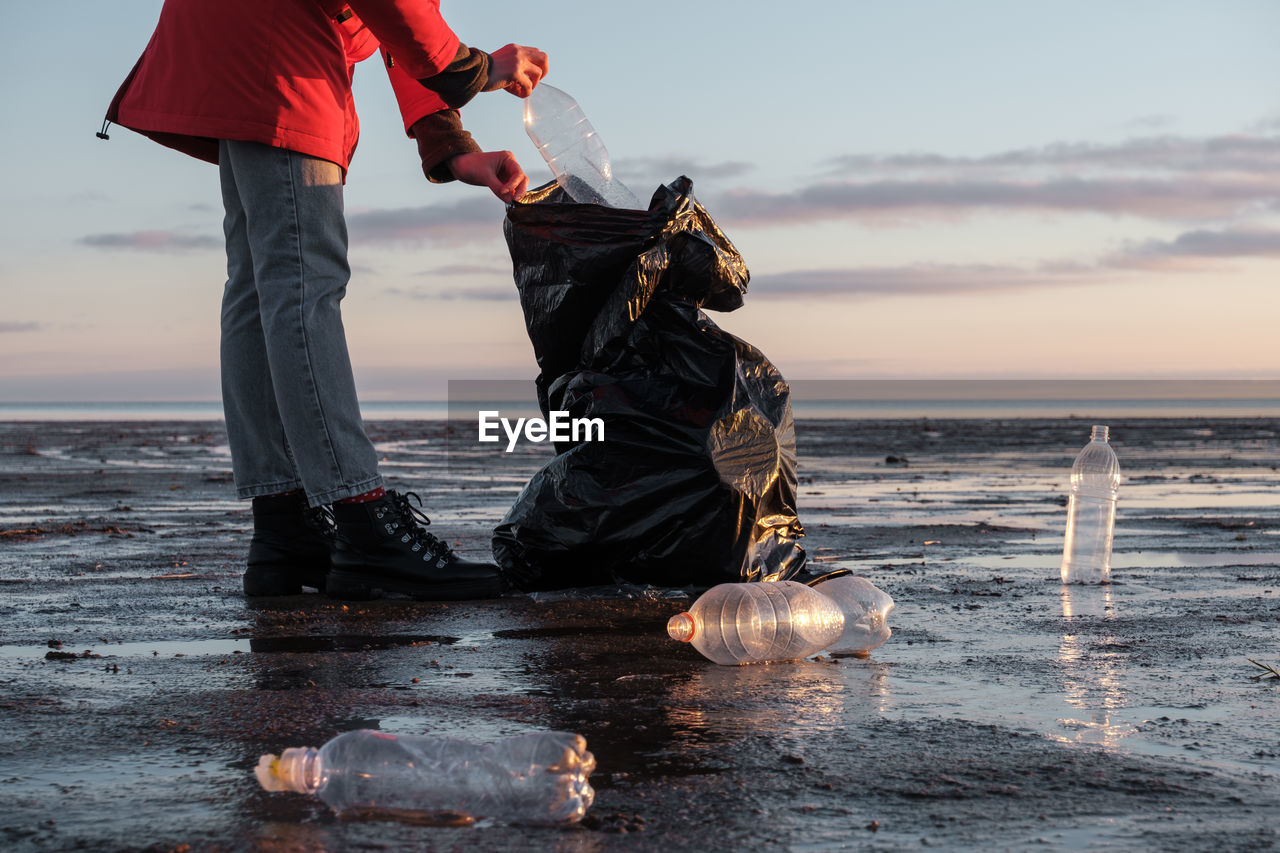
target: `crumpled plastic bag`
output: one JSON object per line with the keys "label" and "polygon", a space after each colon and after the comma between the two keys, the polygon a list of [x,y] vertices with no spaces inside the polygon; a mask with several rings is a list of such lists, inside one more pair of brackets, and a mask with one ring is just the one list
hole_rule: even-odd
{"label": "crumpled plastic bag", "polygon": [[509,208],[504,227],[528,332],[541,371],[536,383],[542,412],[566,411],[574,418],[601,418],[604,423],[604,441],[556,442],[556,457],[531,479],[493,534],[493,555],[509,578],[522,590],[553,589],[624,582],[665,586],[712,585],[726,581],[788,580],[804,566],[803,529],[796,515],[796,461],[794,428],[787,382],[758,349],[717,327],[701,309],[728,311],[741,307],[749,276],[741,256],[692,195],[692,182],[685,176],[656,191],[647,212],[573,203],[555,183],[540,187]]}

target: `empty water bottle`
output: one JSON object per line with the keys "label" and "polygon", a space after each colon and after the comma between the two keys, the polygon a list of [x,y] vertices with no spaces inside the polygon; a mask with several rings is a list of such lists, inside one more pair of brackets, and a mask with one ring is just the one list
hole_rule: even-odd
{"label": "empty water bottle", "polygon": [[615,208],[640,209],[641,204],[631,191],[613,175],[608,153],[601,139],[575,100],[563,91],[544,83],[536,87],[525,101],[524,124],[527,132],[563,189],[577,202],[601,204]]}
{"label": "empty water bottle", "polygon": [[418,736],[398,736],[371,730],[341,733],[321,747],[286,748],[279,756],[263,755],[255,771],[260,784],[268,791],[290,791],[315,795],[339,814],[460,822],[489,818],[513,823],[556,824],[576,822],[583,817],[595,794],[587,779],[596,764],[581,735],[562,732],[543,732],[514,736],[491,744],[477,745],[453,739]]}
{"label": "empty water bottle", "polygon": [[840,607],[844,616],[844,629],[839,638],[826,648],[831,654],[846,654],[863,657],[886,642],[891,637],[891,630],[887,622],[888,616],[895,606],[892,597],[875,586],[865,578],[852,575],[847,569],[815,580],[811,587],[834,600]]}
{"label": "empty water bottle", "polygon": [[1117,497],[1121,476],[1117,457],[1108,442],[1109,428],[1104,425],[1094,425],[1090,442],[1078,455],[1072,467],[1061,575],[1062,583],[1107,583],[1110,578],[1110,567]]}
{"label": "empty water bottle", "polygon": [[727,583],[713,587],[696,600],[688,611],[672,617],[668,623],[668,633],[673,639],[690,643],[704,656],[716,663],[725,665],[797,659],[817,653],[839,638],[844,628],[844,617],[836,602],[806,585],[792,581]]}

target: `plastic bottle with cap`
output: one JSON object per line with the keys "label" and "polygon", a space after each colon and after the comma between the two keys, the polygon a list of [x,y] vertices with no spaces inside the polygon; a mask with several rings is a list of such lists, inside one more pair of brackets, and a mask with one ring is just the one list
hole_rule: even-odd
{"label": "plastic bottle with cap", "polygon": [[262,755],[255,772],[259,782],[267,791],[289,791],[314,795],[342,815],[360,814],[449,823],[465,823],[484,818],[524,824],[564,824],[579,821],[593,801],[594,792],[587,779],[596,765],[583,737],[567,732],[536,732],[481,745],[454,739],[423,736],[399,736],[371,730],[359,730],[339,734],[321,747],[289,748],[278,755]]}
{"label": "plastic bottle with cap", "polygon": [[578,203],[594,203],[622,209],[642,209],[642,205],[632,192],[614,176],[608,153],[601,139],[575,100],[561,90],[543,83],[537,86],[525,101],[523,117],[526,131],[564,190]]}
{"label": "plastic bottle with cap", "polygon": [[825,649],[831,654],[867,657],[870,652],[887,642],[892,633],[887,621],[889,614],[896,606],[893,598],[863,577],[854,575],[847,569],[830,573],[811,582],[810,587],[836,601],[845,617],[843,633]]}
{"label": "plastic bottle with cap", "polygon": [[668,634],[675,640],[689,642],[704,656],[716,663],[726,665],[790,660],[806,657],[823,650],[840,637],[844,627],[844,615],[834,600],[809,587],[793,580],[749,583],[725,583],[711,588],[696,600],[687,612],[675,615],[668,621]]}
{"label": "plastic bottle with cap", "polygon": [[1076,456],[1072,469],[1061,573],[1062,583],[1107,583],[1110,579],[1110,567],[1118,491],[1121,475],[1117,457],[1109,443],[1109,428],[1104,425],[1093,425],[1090,443]]}

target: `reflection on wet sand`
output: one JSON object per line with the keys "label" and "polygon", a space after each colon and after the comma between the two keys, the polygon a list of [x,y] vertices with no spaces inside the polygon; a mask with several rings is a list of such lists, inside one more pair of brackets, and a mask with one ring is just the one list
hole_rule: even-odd
{"label": "reflection on wet sand", "polygon": [[1080,633],[1075,626],[1106,624],[1115,616],[1111,584],[1094,585],[1063,585],[1061,598],[1064,629],[1060,642],[1058,658],[1062,668],[1066,704],[1087,714],[1087,719],[1068,716],[1058,720],[1064,728],[1076,733],[1072,736],[1058,736],[1061,740],[1098,745],[1109,749],[1118,748],[1122,739],[1136,731],[1133,726],[1113,719],[1113,712],[1126,706],[1126,694],[1122,686],[1123,673],[1117,653],[1111,646],[1116,640],[1107,633]]}

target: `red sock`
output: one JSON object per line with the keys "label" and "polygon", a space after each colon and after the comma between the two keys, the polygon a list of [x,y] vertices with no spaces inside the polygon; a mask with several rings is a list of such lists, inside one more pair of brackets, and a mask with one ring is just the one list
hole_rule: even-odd
{"label": "red sock", "polygon": [[357,504],[369,502],[385,497],[386,491],[384,487],[378,487],[365,493],[338,500],[335,503],[352,504]]}

